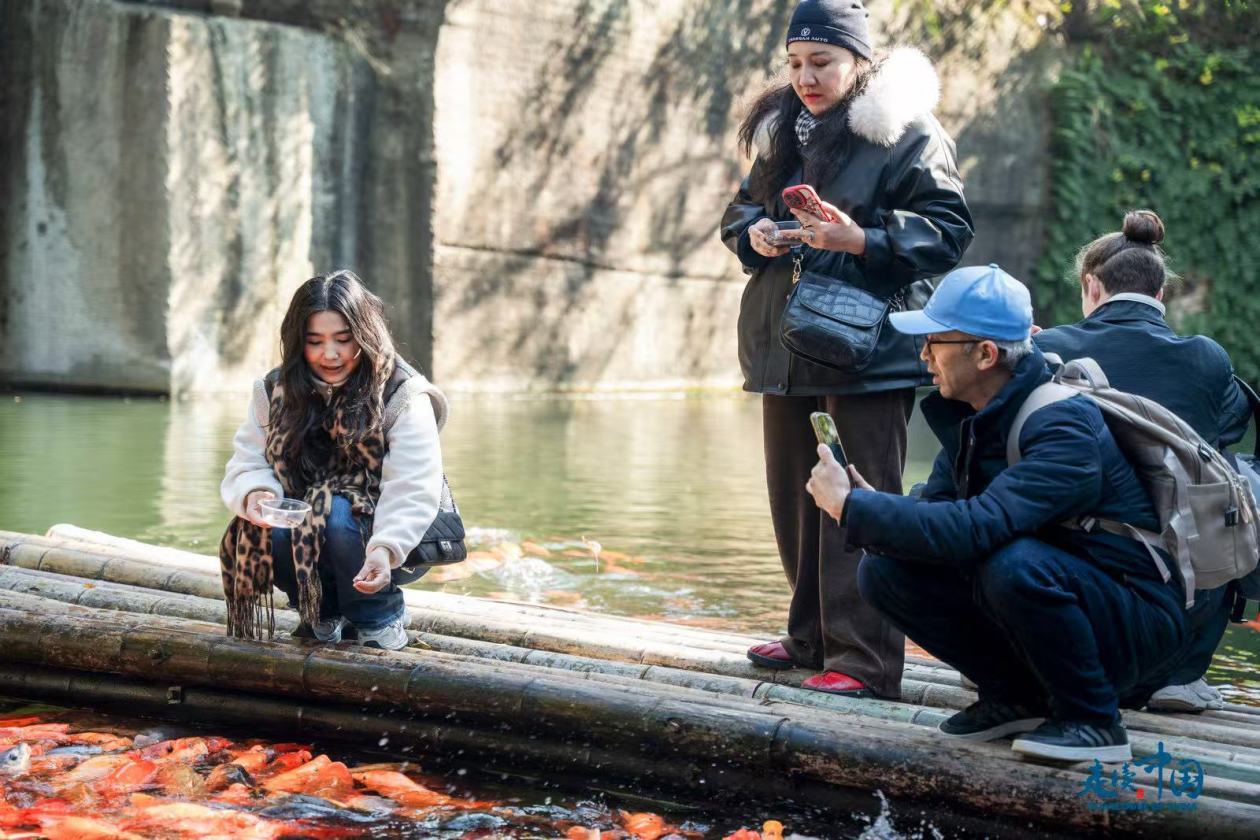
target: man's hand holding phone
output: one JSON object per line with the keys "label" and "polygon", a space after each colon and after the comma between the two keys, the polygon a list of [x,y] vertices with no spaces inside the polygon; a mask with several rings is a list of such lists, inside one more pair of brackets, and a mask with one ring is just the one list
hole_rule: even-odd
{"label": "man's hand holding phone", "polygon": [[825,444],[818,444],[819,461],[812,470],[806,488],[819,507],[839,522],[846,500],[852,488],[847,469],[834,456],[831,448]]}

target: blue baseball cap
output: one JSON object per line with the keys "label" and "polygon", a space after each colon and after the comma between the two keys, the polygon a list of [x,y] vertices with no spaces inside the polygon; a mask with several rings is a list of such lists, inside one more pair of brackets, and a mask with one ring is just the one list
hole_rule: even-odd
{"label": "blue baseball cap", "polygon": [[955,330],[984,339],[1003,341],[1021,341],[1030,337],[1033,316],[1030,295],[1026,286],[993,263],[986,266],[972,266],[955,269],[942,279],[923,310],[891,313],[889,322],[900,332],[913,335],[921,335]]}

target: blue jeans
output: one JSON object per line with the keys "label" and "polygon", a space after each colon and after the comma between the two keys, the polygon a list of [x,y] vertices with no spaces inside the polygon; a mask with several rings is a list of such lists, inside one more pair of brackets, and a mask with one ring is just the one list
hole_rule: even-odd
{"label": "blue jeans", "polygon": [[1178,589],[1155,580],[1117,580],[1083,559],[1035,539],[1021,537],[969,570],[868,554],[859,567],[858,581],[861,594],[920,646],[976,682],[982,698],[1045,708],[1056,718],[1104,724],[1117,720],[1120,699],[1168,674],[1185,641],[1186,623]]}
{"label": "blue jeans", "polygon": [[[377,593],[365,594],[353,588],[352,581],[361,569],[365,558],[365,547],[371,531],[372,518],[354,515],[349,499],[338,495],[333,497],[332,507],[327,519],[317,567],[321,582],[322,593],[320,619],[343,616],[359,629],[375,630],[399,618],[405,611],[403,595],[397,584],[400,580],[400,570],[394,570],[391,583]],[[293,560],[290,529],[273,528],[271,533],[275,585],[289,596],[291,604],[297,605],[298,591]],[[406,575],[404,583],[421,577],[426,569],[418,574]]]}

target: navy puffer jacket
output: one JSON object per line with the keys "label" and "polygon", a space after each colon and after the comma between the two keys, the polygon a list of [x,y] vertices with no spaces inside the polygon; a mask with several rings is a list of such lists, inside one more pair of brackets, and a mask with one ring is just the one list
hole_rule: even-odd
{"label": "navy puffer jacket", "polygon": [[1155,512],[1146,492],[1106,426],[1101,410],[1087,397],[1077,396],[1045,407],[1029,417],[1020,435],[1021,463],[1008,467],[1005,454],[1007,434],[1022,402],[1035,387],[1051,377],[1043,355],[1036,349],[1020,363],[1004,389],[979,412],[934,392],[921,402],[923,413],[943,445],[922,499],[858,490],[852,493],[844,513],[850,542],[869,551],[914,560],[969,567],[982,562],[1001,547],[1020,537],[1034,537],[1091,560],[1121,581],[1144,588],[1179,613],[1180,583],[1176,576],[1166,585],[1146,549],[1134,540],[1101,532],[1090,533],[1061,527],[1061,523],[1088,516],[1129,523],[1143,529],[1158,530]]}

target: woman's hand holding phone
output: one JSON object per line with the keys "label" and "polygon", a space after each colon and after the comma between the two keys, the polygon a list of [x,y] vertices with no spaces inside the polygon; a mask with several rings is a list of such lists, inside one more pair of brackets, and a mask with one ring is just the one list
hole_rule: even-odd
{"label": "woman's hand holding phone", "polygon": [[762,256],[772,258],[784,255],[789,251],[792,243],[777,245],[772,242],[770,237],[781,237],[784,233],[772,219],[762,218],[752,225],[749,229],[750,242],[754,250]]}
{"label": "woman's hand holding phone", "polygon": [[793,215],[801,222],[802,228],[798,231],[782,231],[782,237],[796,240],[817,249],[851,253],[861,257],[866,251],[866,237],[865,230],[846,214],[830,203],[820,202],[824,211],[838,221],[830,222],[803,210],[792,210]]}

